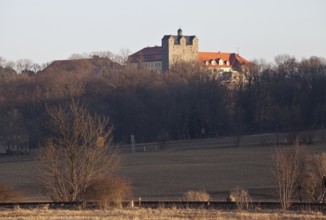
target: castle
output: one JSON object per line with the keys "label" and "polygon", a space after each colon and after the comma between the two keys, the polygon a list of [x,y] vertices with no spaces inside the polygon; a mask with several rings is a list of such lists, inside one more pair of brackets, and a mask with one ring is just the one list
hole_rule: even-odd
{"label": "castle", "polygon": [[173,65],[179,62],[199,62],[200,65],[214,72],[219,74],[219,76],[225,76],[228,72],[230,76],[233,73],[241,71],[242,67],[250,63],[250,62],[245,59],[238,54],[234,53],[210,52],[198,52],[198,38],[194,35],[188,36],[184,36],[182,30],[178,28],[177,35],[165,35],[162,39],[162,46],[147,47],[129,56],[128,61],[131,66],[135,68],[144,68],[163,73],[167,72]]}

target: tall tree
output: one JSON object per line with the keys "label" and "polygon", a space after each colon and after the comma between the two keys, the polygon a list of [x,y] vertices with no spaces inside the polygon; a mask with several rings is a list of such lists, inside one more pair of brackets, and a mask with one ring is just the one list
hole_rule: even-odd
{"label": "tall tree", "polygon": [[53,136],[46,139],[41,146],[38,156],[38,167],[39,171],[38,179],[44,191],[55,201],[75,201],[79,199],[93,179],[105,176],[117,167],[119,160],[118,154],[111,145],[113,128],[109,123],[108,118],[92,115],[76,101],[72,101],[70,105],[66,106],[48,107],[47,112],[50,118],[48,125],[49,129],[53,132]]}

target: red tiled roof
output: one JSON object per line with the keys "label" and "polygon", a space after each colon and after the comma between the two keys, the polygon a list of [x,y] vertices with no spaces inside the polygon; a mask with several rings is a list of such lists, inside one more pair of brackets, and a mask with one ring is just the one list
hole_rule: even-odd
{"label": "red tiled roof", "polygon": [[[205,62],[210,60],[210,64],[206,66],[228,67],[241,64],[247,64],[251,63],[239,55],[235,53],[215,52],[198,52],[198,57],[202,64],[206,65]],[[141,61],[150,62],[162,61],[162,51],[160,46],[157,46],[153,47],[146,47],[135,53],[129,56],[129,61],[133,62],[137,62]],[[215,65],[211,65],[211,60],[215,60],[217,64]],[[220,60],[221,58],[223,61],[223,65],[218,64]]]}
{"label": "red tiled roof", "polygon": [[210,60],[215,59],[213,60],[220,59],[225,60],[229,60],[230,56],[230,53],[211,52],[198,52],[198,55],[199,59],[203,61]]}
{"label": "red tiled roof", "polygon": [[235,54],[236,59],[241,63],[244,64],[250,64],[250,62],[244,58],[237,54]]}
{"label": "red tiled roof", "polygon": [[[225,67],[232,66],[237,62],[241,64],[249,64],[250,62],[245,59],[237,54],[233,53],[217,52],[198,52],[198,58],[204,65],[206,61],[216,60],[217,64],[216,66],[221,67]],[[218,61],[221,59],[222,59],[224,63],[224,65],[218,65]],[[227,60],[229,63],[229,65],[226,65]],[[209,64],[208,66],[214,66],[210,64]]]}

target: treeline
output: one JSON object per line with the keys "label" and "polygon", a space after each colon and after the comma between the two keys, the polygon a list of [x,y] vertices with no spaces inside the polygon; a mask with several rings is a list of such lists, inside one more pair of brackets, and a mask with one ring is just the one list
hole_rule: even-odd
{"label": "treeline", "polygon": [[[29,75],[37,73],[43,70],[49,66],[52,62],[48,62],[41,64],[33,62],[31,59],[19,59],[15,61],[5,59],[4,57],[0,56],[0,77],[11,76],[17,74],[29,74]],[[89,59],[95,57],[108,58],[113,61],[117,63],[122,65],[126,64],[128,57],[130,53],[129,49],[123,48],[117,53],[114,53],[110,51],[96,51],[88,53],[75,53],[69,56],[68,60],[72,60]]]}
{"label": "treeline", "polygon": [[258,63],[249,67],[251,74],[245,74],[240,82],[232,85],[225,82],[221,82],[211,77],[211,72],[186,64],[176,66],[167,74],[162,75],[145,70],[135,70],[127,67],[118,69],[110,69],[105,66],[98,66],[96,72],[92,71],[65,72],[44,70],[34,74],[20,74],[0,76],[0,132],[2,136],[14,134],[28,134],[30,138],[30,146],[35,147],[41,138],[48,134],[44,124],[48,120],[44,109],[48,105],[56,105],[70,102],[72,98],[77,99],[93,113],[109,115],[114,128],[115,142],[129,143],[131,133],[135,136],[137,142],[189,139],[196,138],[215,137],[219,135],[241,135],[247,133],[274,132],[289,132],[294,135],[301,130],[323,129],[326,121],[326,63],[324,59],[315,57],[298,61],[294,57],[284,56],[279,56],[274,65],[269,65]]}

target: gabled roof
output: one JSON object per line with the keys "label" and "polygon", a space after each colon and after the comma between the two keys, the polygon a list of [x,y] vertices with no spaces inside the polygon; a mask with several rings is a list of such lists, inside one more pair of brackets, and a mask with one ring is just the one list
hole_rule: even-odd
{"label": "gabled roof", "polygon": [[93,58],[87,58],[71,60],[57,60],[53,62],[40,73],[52,73],[54,74],[58,72],[61,73],[97,73],[103,71],[105,71],[111,69],[117,69],[121,68],[121,65],[115,62],[114,62],[108,58],[104,57],[93,56]]}
{"label": "gabled roof", "polygon": [[171,35],[164,35],[164,38],[163,36],[162,40],[166,40],[172,37],[174,40],[174,44],[180,44],[180,40],[182,36],[183,37],[186,39],[186,45],[192,45],[193,39],[197,37],[195,35],[187,36],[181,35],[183,36]]}
{"label": "gabled roof", "polygon": [[153,47],[146,47],[131,55],[129,56],[142,55],[161,55],[161,48],[160,46],[157,46]]}
{"label": "gabled roof", "polygon": [[214,60],[218,59],[229,60],[230,58],[230,53],[213,52],[198,52],[198,55],[199,59],[203,61],[210,60],[214,59]]}
{"label": "gabled roof", "polygon": [[224,62],[229,61],[229,66],[249,64],[250,62],[245,59],[239,55],[235,53],[216,52],[198,52],[198,57],[201,62],[204,63],[209,60],[215,60],[218,62],[221,58]]}
{"label": "gabled roof", "polygon": [[162,53],[161,48],[160,46],[157,46],[153,47],[146,47],[135,53],[129,56],[129,60],[132,62],[139,61],[139,60],[146,61],[154,62],[157,61],[161,61],[162,59]]}

